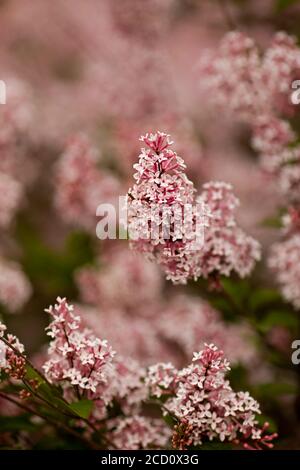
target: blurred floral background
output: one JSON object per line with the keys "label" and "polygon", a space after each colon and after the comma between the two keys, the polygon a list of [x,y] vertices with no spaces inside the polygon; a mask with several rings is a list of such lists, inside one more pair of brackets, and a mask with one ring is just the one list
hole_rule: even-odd
{"label": "blurred floral background", "polygon": [[[300,3],[296,0],[164,0],[0,0],[0,78],[7,86],[6,104],[0,106],[0,314],[2,322],[24,343],[33,363],[39,366],[45,361],[47,338],[45,330],[50,318],[43,310],[59,296],[66,298],[75,305],[84,323],[125,358],[143,368],[158,362],[170,362],[179,368],[189,365],[193,353],[212,343],[223,350],[231,365],[228,377],[233,389],[248,391],[260,404],[262,422],[268,421],[272,432],[278,433],[275,446],[280,449],[300,449],[300,366],[292,362],[292,343],[300,337],[300,145],[300,107],[291,103],[292,81],[300,78]],[[209,202],[213,186],[204,186],[211,181],[228,183],[221,196],[225,204],[238,206],[234,216],[240,231],[231,235],[226,247],[212,248],[214,261],[210,258],[205,273],[187,276],[187,283],[173,283],[161,262],[149,261],[125,240],[100,241],[96,235],[96,208],[102,202],[114,202],[133,185],[133,164],[138,163],[141,147],[140,136],[157,130],[170,134],[174,143],[172,147],[185,161],[187,175],[198,192]],[[0,397],[0,444],[6,446],[9,433],[9,444],[18,441],[18,430],[10,428],[9,419],[17,413]],[[44,447],[56,447],[45,440]]]}

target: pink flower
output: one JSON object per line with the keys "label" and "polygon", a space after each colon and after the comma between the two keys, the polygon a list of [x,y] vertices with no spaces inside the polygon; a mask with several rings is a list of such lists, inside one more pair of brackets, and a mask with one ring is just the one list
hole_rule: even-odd
{"label": "pink flower", "polygon": [[110,401],[111,397],[107,395],[107,381],[110,371],[114,353],[105,340],[101,340],[95,337],[90,330],[81,327],[81,321],[79,317],[73,313],[73,306],[68,304],[65,299],[58,298],[54,307],[50,306],[46,311],[52,316],[53,320],[47,328],[48,334],[52,339],[48,351],[49,359],[43,366],[46,376],[51,382],[61,384],[67,393],[71,391],[76,391],[78,397],[85,395],[91,399],[102,401],[106,404]]}

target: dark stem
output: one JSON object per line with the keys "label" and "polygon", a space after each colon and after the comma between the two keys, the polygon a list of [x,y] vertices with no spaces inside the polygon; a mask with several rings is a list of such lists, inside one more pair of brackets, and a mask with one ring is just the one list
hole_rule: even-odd
{"label": "dark stem", "polygon": [[0,341],[1,340],[18,356],[23,358],[27,364],[28,365],[34,370],[39,377],[51,387],[52,387],[52,385],[44,375],[28,360],[26,356],[19,351],[12,345],[3,337],[0,337]]}

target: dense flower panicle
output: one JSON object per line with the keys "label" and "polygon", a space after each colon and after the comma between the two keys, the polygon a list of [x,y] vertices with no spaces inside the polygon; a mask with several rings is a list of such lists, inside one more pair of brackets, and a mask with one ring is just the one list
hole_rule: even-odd
{"label": "dense flower panicle", "polygon": [[155,449],[165,449],[170,438],[170,429],[166,426],[162,420],[137,415],[130,417],[121,419],[117,418],[111,421],[110,425],[112,429],[109,433],[109,439],[117,449],[126,450]]}
{"label": "dense flower panicle", "polygon": [[[168,135],[161,132],[154,134],[147,134],[140,139],[148,146],[148,150],[143,148],[139,158],[139,163],[134,166],[136,172],[134,176],[136,183],[128,192],[128,210],[129,234],[133,240],[131,244],[134,249],[148,255],[149,259],[155,259],[166,273],[168,278],[176,282],[186,282],[187,277],[192,277],[192,253],[197,243],[198,230],[203,228],[196,227],[197,212],[201,209],[193,206],[195,189],[193,183],[186,177],[184,161],[170,148],[173,143]],[[191,222],[183,225],[183,220]]]}
{"label": "dense flower panicle", "polygon": [[[230,369],[228,361],[224,358],[224,354],[213,345],[207,345],[204,350],[194,354],[192,364],[176,373],[175,384],[175,394],[166,400],[164,406],[165,413],[173,415],[178,422],[174,430],[173,442],[178,448],[183,449],[189,446],[196,446],[216,438],[222,442],[227,441],[236,443],[240,442],[252,448],[272,447],[271,442],[277,435],[264,436],[265,427],[259,429],[255,414],[260,413],[259,404],[246,392],[234,392],[225,378],[226,372]],[[161,379],[161,365],[157,372],[157,380],[158,386],[167,390],[169,385],[167,380],[165,388]],[[153,371],[151,371],[150,381],[153,388]]]}
{"label": "dense flower panicle", "polygon": [[272,246],[271,253],[269,260],[269,267],[275,272],[284,297],[293,304],[296,308],[300,308],[300,234],[295,234],[286,240],[275,244]]}
{"label": "dense flower panicle", "polygon": [[0,212],[0,227],[5,229],[10,225],[17,210],[18,210],[22,195],[23,191],[21,184],[13,178],[7,174],[0,172],[0,193],[2,194]]}
{"label": "dense flower panicle", "polygon": [[237,225],[234,215],[234,210],[240,203],[233,193],[232,186],[228,184],[220,182],[213,182],[204,184],[202,193],[198,198],[206,206],[212,216],[211,222],[205,231],[205,241],[203,249],[198,253],[198,263],[201,275],[205,277],[216,274],[222,274],[228,277],[232,271],[236,272],[240,277],[245,277],[251,272],[255,264],[260,258],[260,246],[258,242],[251,237],[245,234],[241,228]]}
{"label": "dense flower panicle", "polygon": [[112,175],[105,171],[97,168],[98,155],[96,149],[91,146],[86,137],[81,135],[77,135],[69,141],[59,162],[57,172],[57,181],[56,204],[63,218],[65,218],[71,223],[82,226],[89,229],[94,229],[96,222],[96,212],[97,206],[101,203],[113,202],[118,193],[119,185],[117,181]]}
{"label": "dense flower panicle", "polygon": [[[224,183],[209,183],[204,186],[202,194],[196,198],[193,183],[186,177],[184,161],[170,148],[172,144],[168,135],[159,132],[141,137],[149,149],[142,149],[138,165],[134,165],[137,172],[134,176],[136,183],[128,193],[128,209],[129,233],[132,239],[132,248],[143,253],[160,265],[167,277],[175,283],[186,283],[188,279],[196,279],[201,276],[207,277],[212,274],[229,274],[233,270],[243,277],[249,273],[260,256],[259,244],[235,225],[234,210],[239,203],[230,186]],[[181,222],[179,229],[177,222]]]}
{"label": "dense flower panicle", "polygon": [[49,380],[54,383],[59,383],[65,387],[66,391],[74,386],[80,396],[85,393],[91,399],[102,400],[107,404],[109,400],[107,397],[107,379],[109,374],[114,353],[105,340],[100,340],[94,336],[90,330],[82,328],[80,317],[73,313],[73,306],[68,304],[65,299],[58,298],[54,307],[51,306],[47,311],[54,319],[47,328],[48,334],[52,339],[48,351],[50,358],[43,366],[46,375]]}
{"label": "dense flower panicle", "polygon": [[31,295],[32,289],[30,284],[18,264],[14,262],[8,262],[0,258],[0,301],[6,308],[9,312],[14,313],[18,311],[27,301]]}

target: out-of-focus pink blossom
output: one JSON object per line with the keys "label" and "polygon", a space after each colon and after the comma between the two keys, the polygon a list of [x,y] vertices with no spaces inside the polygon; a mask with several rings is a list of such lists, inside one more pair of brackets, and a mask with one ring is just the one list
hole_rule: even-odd
{"label": "out-of-focus pink blossom", "polygon": [[165,449],[170,438],[171,433],[169,428],[159,419],[150,418],[137,415],[126,418],[116,418],[110,422],[111,430],[109,433],[109,438],[117,449],[128,450],[151,449]]}
{"label": "out-of-focus pink blossom", "polygon": [[300,51],[294,38],[282,32],[276,33],[270,46],[263,55],[253,39],[244,33],[238,31],[234,31],[226,34],[222,40],[219,49],[213,53],[208,53],[201,63],[201,86],[210,93],[211,100],[215,103],[216,107],[228,110],[232,112],[233,117],[242,119],[249,123],[253,123],[261,114],[272,114],[272,112],[282,111],[282,96],[284,96],[287,107],[291,83],[300,69]]}
{"label": "out-of-focus pink blossom", "polygon": [[9,312],[14,313],[16,312],[26,303],[30,296],[32,291],[31,286],[24,274],[21,270],[20,266],[16,263],[4,261],[3,259],[0,259],[0,302],[6,307]]}
{"label": "out-of-focus pink blossom", "polygon": [[[82,268],[78,273],[76,277],[80,291],[82,301],[91,304],[101,306],[105,311],[105,308],[114,308],[126,310],[129,314],[137,310],[137,306],[142,306],[143,313],[140,314],[147,316],[147,311],[150,309],[149,315],[153,315],[152,310],[157,298],[161,295],[162,289],[162,277],[159,268],[154,264],[146,260],[141,255],[125,249],[114,249],[111,253],[103,257],[99,262],[104,265],[101,269],[91,268]],[[132,286],[135,285],[135,295],[132,295]]]}
{"label": "out-of-focus pink blossom", "polygon": [[7,228],[11,223],[15,213],[18,209],[20,204],[23,191],[22,185],[17,181],[7,174],[0,172],[0,193],[2,194],[0,210],[0,228]]}
{"label": "out-of-focus pink blossom", "polygon": [[252,344],[254,336],[254,333],[248,325],[239,323],[225,323],[221,318],[219,313],[204,301],[195,297],[184,295],[178,295],[169,301],[158,318],[158,324],[159,336],[174,344],[179,346],[185,356],[186,360],[205,343],[212,343],[217,344],[221,348],[232,363],[243,363],[246,367],[251,363],[257,362],[258,356]]}
{"label": "out-of-focus pink blossom", "polygon": [[272,246],[271,253],[269,260],[269,267],[275,272],[284,297],[293,304],[296,308],[300,308],[300,234],[296,234],[286,240],[277,243]]}
{"label": "out-of-focus pink blossom", "polygon": [[107,171],[101,170],[97,168],[98,156],[96,149],[91,146],[87,139],[81,135],[75,135],[69,142],[58,164],[56,183],[56,204],[61,214],[62,218],[71,223],[90,229],[94,229],[96,225],[96,209],[100,203],[104,203],[113,202],[118,194],[119,185],[116,179]]}

